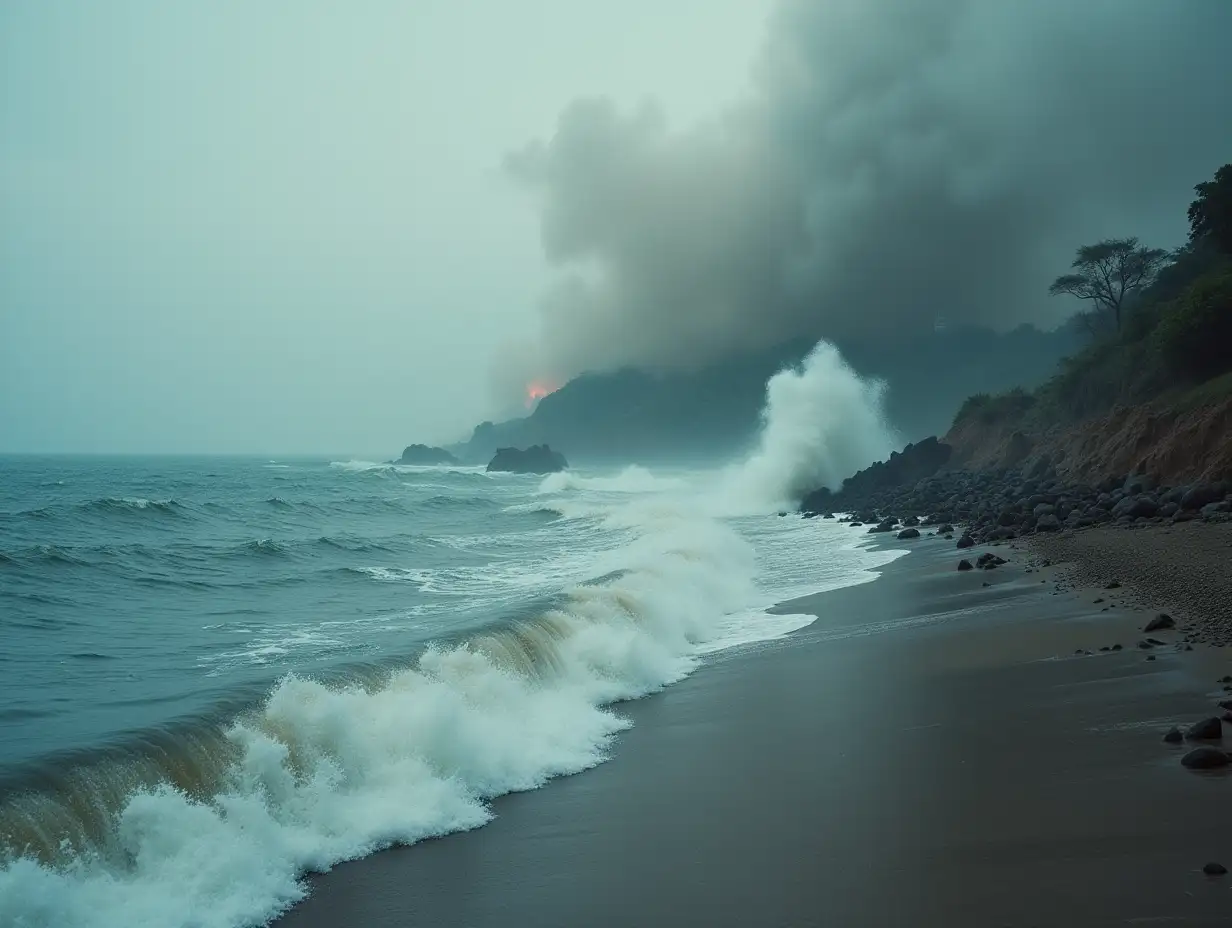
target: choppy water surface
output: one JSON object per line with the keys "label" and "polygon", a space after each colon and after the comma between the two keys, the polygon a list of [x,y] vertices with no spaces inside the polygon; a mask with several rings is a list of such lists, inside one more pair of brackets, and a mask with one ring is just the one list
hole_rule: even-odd
{"label": "choppy water surface", "polygon": [[464,468],[407,468],[361,462],[138,458],[0,458],[0,924],[24,926],[233,926],[261,924],[302,895],[301,874],[390,845],[484,824],[487,799],[600,763],[623,721],[610,705],[669,685],[718,652],[789,633],[809,619],[765,615],[764,607],[790,596],[864,580],[892,554],[870,554],[832,524],[716,510],[706,474],[563,474],[537,479]]}

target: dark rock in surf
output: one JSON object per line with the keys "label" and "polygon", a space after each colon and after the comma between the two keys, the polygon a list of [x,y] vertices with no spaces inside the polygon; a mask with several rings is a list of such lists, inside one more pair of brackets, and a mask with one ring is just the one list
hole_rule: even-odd
{"label": "dark rock in surf", "polygon": [[568,466],[565,457],[545,444],[531,446],[525,450],[514,448],[500,448],[485,469],[490,472],[504,472],[524,474],[547,474],[565,470]]}
{"label": "dark rock in surf", "polygon": [[969,560],[963,559],[958,563],[957,570],[960,571],[969,571],[975,569]]}
{"label": "dark rock in surf", "polygon": [[917,528],[909,527],[898,532],[896,537],[900,540],[905,540],[920,538],[920,533]]}
{"label": "dark rock in surf", "polygon": [[1198,747],[1183,756],[1181,760],[1182,765],[1189,769],[1196,769],[1201,770],[1222,768],[1229,765],[1229,756],[1221,750],[1211,747]]}
{"label": "dark rock in surf", "polygon": [[973,538],[969,534],[965,534],[957,540],[956,547],[959,549],[963,549],[973,547],[975,543]]}
{"label": "dark rock in surf", "polygon": [[1228,870],[1222,863],[1212,861],[1204,865],[1203,870],[1204,874],[1211,876],[1218,876],[1227,874]]}
{"label": "dark rock in surf", "polygon": [[1183,733],[1176,727],[1172,727],[1163,737],[1163,741],[1167,743],[1174,744],[1181,743],[1183,740]]}
{"label": "dark rock in surf", "polygon": [[457,465],[459,462],[457,458],[449,452],[441,448],[419,444],[412,444],[404,449],[401,457],[396,463],[402,465],[424,466]]}
{"label": "dark rock in surf", "polygon": [[1190,740],[1220,740],[1222,736],[1222,721],[1216,717],[1210,717],[1193,724],[1186,732],[1186,738]]}

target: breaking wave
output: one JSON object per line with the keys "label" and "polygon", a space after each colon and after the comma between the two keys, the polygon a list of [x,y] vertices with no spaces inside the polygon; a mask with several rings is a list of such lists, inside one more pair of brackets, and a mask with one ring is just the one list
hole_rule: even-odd
{"label": "breaking wave", "polygon": [[[370,668],[339,681],[285,675],[257,707],[231,713],[230,721],[163,733],[89,762],[81,759],[34,790],[13,792],[0,807],[0,834],[11,855],[0,871],[0,925],[235,928],[269,920],[305,895],[304,875],[388,846],[479,826],[490,818],[489,799],[589,768],[605,760],[613,735],[628,724],[611,706],[658,690],[690,673],[706,649],[784,633],[785,623],[740,622],[754,595],[752,549],[729,528],[683,509],[658,508],[648,522],[633,511],[612,524],[640,526],[599,580],[575,584],[530,617],[505,622],[455,643],[432,646],[401,668]],[[424,581],[424,577],[390,572],[380,579]]]}
{"label": "breaking wave", "polygon": [[757,449],[740,465],[728,471],[721,494],[727,501],[729,511],[761,511],[780,506],[794,508],[808,491],[824,486],[838,489],[843,479],[876,460],[884,459],[899,443],[884,414],[884,383],[859,377],[830,342],[820,341],[800,364],[781,371],[768,380]]}

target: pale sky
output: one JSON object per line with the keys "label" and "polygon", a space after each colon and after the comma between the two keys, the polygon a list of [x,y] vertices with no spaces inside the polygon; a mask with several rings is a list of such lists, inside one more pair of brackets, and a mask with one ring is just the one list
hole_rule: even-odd
{"label": "pale sky", "polygon": [[500,409],[488,378],[495,350],[535,328],[546,280],[536,206],[500,167],[507,152],[552,135],[560,112],[575,98],[601,94],[627,108],[653,97],[673,124],[691,124],[741,99],[763,39],[770,0],[393,0],[174,3],[82,2],[0,4],[0,451],[205,452],[393,454],[412,441],[449,442]]}

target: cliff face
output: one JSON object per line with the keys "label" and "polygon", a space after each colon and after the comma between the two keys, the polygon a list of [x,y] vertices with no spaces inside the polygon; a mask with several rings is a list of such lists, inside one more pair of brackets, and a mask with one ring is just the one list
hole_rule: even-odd
{"label": "cliff face", "polygon": [[956,424],[943,439],[955,449],[950,466],[976,470],[1029,466],[1043,460],[1069,481],[1093,482],[1112,475],[1147,474],[1172,485],[1232,478],[1232,395],[1163,400],[1134,407],[1117,407],[1107,414],[1067,427],[1056,427],[1043,431],[1029,429],[1021,420],[987,421],[975,415]]}

